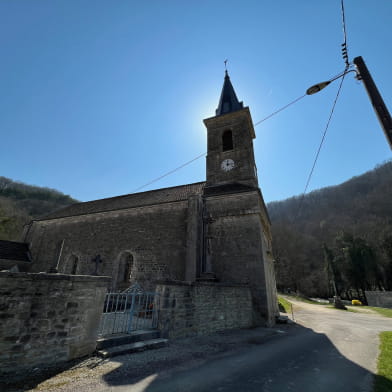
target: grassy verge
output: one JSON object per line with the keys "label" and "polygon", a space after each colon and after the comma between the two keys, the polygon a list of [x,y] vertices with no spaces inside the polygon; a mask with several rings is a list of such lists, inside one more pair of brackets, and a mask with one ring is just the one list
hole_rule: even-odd
{"label": "grassy verge", "polygon": [[378,360],[378,367],[377,374],[375,378],[374,392],[390,392],[392,389],[392,332],[380,332],[380,354]]}
{"label": "grassy verge", "polygon": [[278,296],[278,300],[279,310],[282,312],[287,313],[291,312],[291,303],[284,298],[280,296]]}
{"label": "grassy verge", "polygon": [[360,311],[349,307],[346,307],[346,309],[342,309],[336,308],[332,305],[326,305],[327,308],[330,308],[336,310],[349,311],[347,312],[361,313]]}
{"label": "grassy verge", "polygon": [[321,305],[325,305],[325,304],[314,301],[305,297],[297,296],[289,294],[284,294],[285,296],[293,299],[294,300],[295,300],[311,304]]}
{"label": "grassy verge", "polygon": [[367,309],[371,309],[380,314],[386,317],[392,318],[392,309],[386,308],[382,308],[376,307],[366,306]]}

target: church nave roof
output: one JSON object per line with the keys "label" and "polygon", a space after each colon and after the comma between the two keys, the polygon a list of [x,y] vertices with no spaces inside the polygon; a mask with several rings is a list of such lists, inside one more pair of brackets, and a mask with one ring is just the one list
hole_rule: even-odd
{"label": "church nave roof", "polygon": [[202,194],[206,182],[199,182],[197,183],[189,184],[178,186],[153,190],[149,191],[130,194],[114,197],[85,202],[76,203],[39,218],[38,220],[45,220],[54,219],[72,216],[89,214],[145,206],[178,201],[187,200],[190,195],[195,194]]}

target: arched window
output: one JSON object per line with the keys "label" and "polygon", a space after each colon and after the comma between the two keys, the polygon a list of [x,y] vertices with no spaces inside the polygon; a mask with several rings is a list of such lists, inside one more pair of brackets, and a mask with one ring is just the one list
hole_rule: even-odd
{"label": "arched window", "polygon": [[227,130],[223,133],[222,138],[222,151],[226,151],[233,150],[233,143],[232,132],[231,130]]}
{"label": "arched window", "polygon": [[131,254],[127,254],[126,259],[124,271],[123,282],[129,282],[130,280],[132,270],[133,266],[133,255]]}
{"label": "arched window", "polygon": [[76,275],[78,271],[78,267],[79,261],[78,257],[74,255],[71,255],[70,259],[69,257],[68,267],[69,265],[69,273],[73,275]]}
{"label": "arched window", "polygon": [[120,257],[119,261],[119,265],[117,279],[118,284],[129,284],[131,278],[132,268],[133,270],[134,259],[133,255],[129,252],[124,252]]}

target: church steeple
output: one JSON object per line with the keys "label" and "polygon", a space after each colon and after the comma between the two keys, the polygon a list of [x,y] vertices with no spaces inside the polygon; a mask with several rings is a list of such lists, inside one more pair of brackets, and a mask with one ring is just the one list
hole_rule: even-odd
{"label": "church steeple", "polygon": [[243,108],[243,102],[239,102],[233,87],[230,80],[227,70],[225,70],[225,75],[224,82],[220,98],[218,107],[216,110],[216,116],[217,116],[232,112],[239,110]]}
{"label": "church steeple", "polygon": [[207,130],[207,161],[206,169],[207,187],[225,186],[229,184],[244,185],[253,188],[258,188],[257,174],[253,149],[253,138],[255,138],[255,134],[250,112],[248,107],[243,107],[243,103],[238,100],[226,70],[226,73],[220,100],[215,116],[204,120]]}

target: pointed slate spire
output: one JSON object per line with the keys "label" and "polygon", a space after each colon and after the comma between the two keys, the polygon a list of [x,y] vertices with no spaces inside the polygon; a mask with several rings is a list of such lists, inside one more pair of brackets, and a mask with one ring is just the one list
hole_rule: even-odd
{"label": "pointed slate spire", "polygon": [[227,70],[225,70],[225,77],[223,86],[218,107],[216,110],[216,116],[222,115],[231,112],[242,109],[243,107],[243,102],[239,102],[233,87],[230,80]]}

